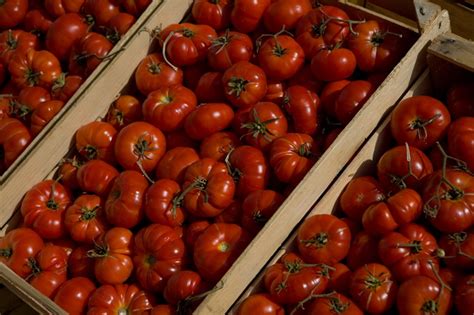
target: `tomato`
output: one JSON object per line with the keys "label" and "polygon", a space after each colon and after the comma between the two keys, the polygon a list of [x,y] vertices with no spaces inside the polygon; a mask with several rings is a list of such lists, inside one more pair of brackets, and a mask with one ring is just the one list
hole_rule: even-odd
{"label": "tomato", "polygon": [[433,171],[433,167],[431,162],[425,154],[420,150],[414,147],[408,146],[397,146],[384,153],[377,163],[377,175],[380,182],[387,192],[394,192],[406,188],[410,188],[417,189],[421,184],[421,182],[425,176],[430,175]]}
{"label": "tomato", "polygon": [[232,177],[228,174],[227,169],[225,164],[209,158],[204,158],[195,162],[188,167],[185,173],[183,186],[183,191],[178,200],[183,200],[185,209],[191,214],[198,217],[213,217],[221,213],[226,207],[230,205],[234,196],[235,189],[235,185]]}
{"label": "tomato", "polygon": [[203,74],[199,80],[195,89],[195,92],[199,102],[206,103],[221,102],[225,102],[226,98],[224,93],[224,89],[222,81],[223,74],[219,72],[208,72]]}
{"label": "tomato", "polygon": [[234,106],[243,108],[253,105],[259,101],[265,96],[267,89],[267,80],[265,72],[259,67],[247,61],[239,61],[231,66],[225,71],[222,79],[226,97]]}
{"label": "tomato", "polygon": [[249,232],[253,235],[257,234],[276,211],[278,210],[284,199],[278,192],[270,190],[259,190],[253,192],[246,196],[242,204],[242,212],[241,225]]}
{"label": "tomato", "polygon": [[286,80],[294,76],[304,64],[304,52],[298,43],[289,35],[274,35],[274,36],[264,41],[262,45],[259,47],[258,54],[258,61],[260,66],[265,72],[268,78],[277,81]]}
{"label": "tomato", "polygon": [[311,1],[307,0],[277,0],[272,2],[266,10],[264,14],[264,22],[266,29],[273,33],[280,31],[283,27],[287,30],[291,30],[296,27],[297,23],[300,19],[311,11],[312,7]]}
{"label": "tomato", "polygon": [[190,138],[186,133],[185,130],[179,130],[174,132],[170,132],[166,134],[166,139],[167,149],[170,150],[177,147],[187,147],[195,149],[199,149],[199,142],[195,140]]}
{"label": "tomato", "polygon": [[360,221],[365,210],[371,205],[384,200],[385,198],[382,187],[376,179],[370,176],[355,177],[349,182],[343,191],[340,196],[339,203],[342,210],[347,216],[356,220]]}
{"label": "tomato", "polygon": [[234,200],[223,212],[214,218],[214,222],[217,223],[236,223],[236,224],[240,223],[242,214],[242,202],[238,201],[239,200]]}
{"label": "tomato", "polygon": [[19,118],[25,119],[28,121],[32,112],[42,103],[50,100],[51,96],[49,92],[45,89],[41,87],[35,86],[22,88],[16,100],[12,103],[13,105],[12,114]]}
{"label": "tomato", "polygon": [[285,95],[286,85],[286,83],[279,81],[270,81],[272,82],[267,82],[267,90],[266,94],[262,100],[262,101],[266,101],[271,102],[278,104],[281,104]]}
{"label": "tomato", "polygon": [[305,64],[293,77],[288,80],[288,84],[290,87],[295,85],[299,85],[302,86],[311,91],[319,94],[323,86],[324,82],[315,79],[313,75],[309,65]]}
{"label": "tomato", "polygon": [[146,293],[134,284],[123,284],[109,285],[103,285],[93,292],[88,301],[88,314],[92,315],[107,314],[135,313],[140,314],[146,314],[146,312],[152,309],[154,304],[154,299],[151,295]]}
{"label": "tomato", "polygon": [[460,315],[466,315],[474,313],[474,275],[470,275],[465,277],[460,281],[460,283],[456,288],[455,301],[456,308]]}
{"label": "tomato", "polygon": [[93,244],[95,238],[106,231],[107,227],[103,206],[100,197],[93,195],[81,195],[76,199],[72,205],[67,208],[65,215],[64,223],[71,236],[74,241],[82,243]]}
{"label": "tomato", "polygon": [[135,72],[135,83],[138,89],[143,95],[147,95],[151,92],[163,87],[168,87],[177,84],[181,84],[183,81],[183,71],[180,69],[174,69],[166,63],[161,54],[153,53],[154,54],[147,55],[139,64]]}
{"label": "tomato", "polygon": [[239,226],[234,224],[220,223],[213,223],[199,235],[194,245],[193,258],[194,263],[201,277],[209,282],[214,283],[221,279],[222,277],[246,247],[250,241],[249,235]]}
{"label": "tomato", "polygon": [[89,29],[88,21],[80,15],[76,13],[67,13],[56,19],[47,31],[45,43],[48,50],[56,56],[59,60],[64,61],[70,56],[70,53],[75,43],[81,39],[87,33]]}
{"label": "tomato", "polygon": [[243,136],[245,142],[262,150],[266,151],[270,149],[272,141],[275,139],[285,135],[288,129],[288,123],[285,115],[278,105],[271,102],[260,102],[244,110],[240,110],[236,115],[234,122],[238,132]]}
{"label": "tomato", "polygon": [[67,13],[80,13],[83,6],[85,0],[44,0],[44,7],[51,16],[55,17],[59,17]]}
{"label": "tomato", "polygon": [[49,298],[53,298],[61,284],[67,280],[67,263],[68,257],[66,251],[61,247],[49,244],[47,244],[36,254],[35,258],[30,259],[27,264],[31,271],[30,275],[27,278],[32,287],[33,287]]}
{"label": "tomato", "polygon": [[319,98],[315,93],[304,87],[299,85],[295,85],[288,88],[285,92],[283,98],[283,107],[290,116],[294,126],[295,131],[299,133],[305,133],[311,135],[315,134],[319,126],[319,121],[320,102]]}
{"label": "tomato", "polygon": [[456,170],[449,169],[445,171],[437,171],[433,174],[424,188],[423,195],[424,206],[423,210],[435,228],[442,232],[449,233],[459,232],[469,229],[474,223],[474,176],[464,172]]}
{"label": "tomato", "polygon": [[95,284],[89,279],[84,277],[75,277],[63,283],[59,288],[54,298],[54,301],[57,305],[70,314],[84,314],[86,310],[88,300],[96,288]]}
{"label": "tomato", "polygon": [[391,131],[393,136],[400,145],[407,143],[412,146],[422,150],[426,149],[431,146],[441,138],[446,132],[451,121],[449,112],[444,104],[434,98],[427,96],[413,96],[402,101],[396,106],[392,113],[391,120]]}
{"label": "tomato", "polygon": [[334,106],[334,110],[336,117],[342,124],[347,125],[362,107],[365,103],[370,97],[374,91],[374,86],[370,82],[362,80],[356,80],[358,81],[353,81],[348,84],[342,89],[335,102]]}
{"label": "tomato", "polygon": [[398,287],[396,283],[392,278],[391,272],[386,266],[376,263],[372,263],[367,265],[362,266],[355,271],[352,278],[352,282],[350,288],[351,295],[355,302],[366,312],[374,314],[379,314],[387,312],[393,305],[397,296]]}
{"label": "tomato", "polygon": [[31,134],[21,121],[14,118],[5,118],[0,121],[0,148],[2,151],[3,158],[0,162],[0,169],[2,169],[2,165],[6,167],[10,166],[16,159],[24,150],[32,140]]}
{"label": "tomato", "polygon": [[270,164],[278,180],[282,182],[295,184],[299,183],[313,166],[319,154],[318,149],[310,135],[300,133],[290,133],[274,140],[271,145],[270,154]]}
{"label": "tomato", "polygon": [[73,277],[82,277],[93,278],[94,272],[94,261],[92,258],[88,257],[88,253],[92,248],[88,245],[84,246],[79,246],[74,249],[71,253],[68,260],[68,268],[69,274]]}
{"label": "tomato", "polygon": [[209,49],[207,58],[210,66],[217,71],[224,71],[239,61],[250,61],[253,54],[253,43],[249,36],[243,33],[232,31],[227,31],[213,41]]}
{"label": "tomato", "polygon": [[7,66],[12,56],[16,52],[26,51],[30,48],[35,49],[39,49],[39,42],[37,37],[31,33],[20,30],[13,30],[9,29],[4,31],[0,33],[0,61],[3,65]]}
{"label": "tomato", "polygon": [[48,31],[53,22],[52,20],[45,10],[41,9],[34,9],[27,12],[23,21],[24,30],[30,32],[35,35],[41,39],[43,39]]}
{"label": "tomato", "polygon": [[362,223],[365,230],[369,231],[371,235],[378,236],[382,236],[390,232],[395,230],[398,226],[397,222],[394,219],[386,203],[382,202],[379,202],[368,207],[364,213],[362,219]]}
{"label": "tomato", "polygon": [[204,158],[205,157],[212,158],[218,161],[223,162],[230,151],[236,148],[240,145],[240,141],[236,134],[231,132],[224,131],[215,133],[203,139],[200,146],[200,156]]}
{"label": "tomato", "polygon": [[474,86],[474,81],[469,81],[467,82],[462,82],[453,84],[450,88],[447,93],[447,105],[452,116],[456,119],[466,116],[474,116],[474,102],[472,99],[472,93]]}
{"label": "tomato", "polygon": [[329,82],[325,85],[320,94],[321,105],[322,105],[326,114],[333,118],[336,118],[335,105],[336,101],[338,98],[341,92],[351,81],[345,80]]}
{"label": "tomato", "polygon": [[64,106],[64,102],[59,100],[50,100],[52,101],[43,102],[36,108],[31,117],[31,132],[34,136],[40,133],[40,132],[54,117],[62,108]]}
{"label": "tomato", "polygon": [[354,235],[351,245],[347,258],[347,265],[352,269],[350,270],[355,270],[364,265],[376,262],[380,261],[379,260],[377,253],[379,238],[371,235],[368,231],[362,231]]}
{"label": "tomato", "polygon": [[13,113],[13,109],[15,105],[15,101],[13,97],[14,96],[6,95],[0,95],[0,120],[2,120],[6,118],[9,118]]}
{"label": "tomato", "polygon": [[113,16],[119,14],[120,10],[119,6],[115,3],[118,1],[108,0],[85,0],[83,7],[84,12],[89,15],[91,15],[94,19],[95,24],[99,26],[105,26]]}
{"label": "tomato", "polygon": [[126,169],[140,171],[142,168],[145,172],[149,172],[153,170],[166,151],[166,140],[161,130],[146,122],[138,121],[139,122],[134,122],[121,129],[116,138],[114,149],[117,162]]}
{"label": "tomato", "polygon": [[108,54],[113,47],[113,44],[103,35],[94,32],[90,32],[83,36],[73,47],[69,59],[69,65],[68,67],[69,73],[87,78],[99,65],[102,61],[107,58]]}
{"label": "tomato", "polygon": [[71,204],[71,197],[69,191],[58,182],[51,180],[44,180],[34,186],[26,193],[21,205],[21,212],[24,219],[25,226],[30,227],[36,231],[43,239],[57,239],[65,235],[66,232],[64,222],[64,216],[66,208]]}
{"label": "tomato", "polygon": [[299,20],[296,29],[296,39],[303,49],[307,58],[310,60],[322,49],[328,46],[343,42],[349,33],[349,25],[346,21],[350,19],[343,10],[334,6],[321,6],[310,11]]}
{"label": "tomato", "polygon": [[184,82],[185,86],[193,90],[195,90],[199,81],[202,76],[203,75],[209,71],[209,65],[205,62],[200,62],[195,64],[183,67]]}
{"label": "tomato", "polygon": [[134,121],[142,120],[142,106],[139,100],[135,96],[129,95],[120,95],[114,102],[110,108],[107,114],[106,121],[114,126],[118,130],[129,124]]}
{"label": "tomato", "polygon": [[448,133],[448,153],[454,157],[461,160],[466,163],[467,168],[474,172],[474,117],[464,117],[455,121],[449,126]]}
{"label": "tomato", "polygon": [[94,241],[94,248],[87,253],[87,256],[94,259],[94,273],[97,281],[103,284],[119,284],[125,282],[130,276],[133,270],[133,262],[131,257],[133,245],[133,235],[131,231],[125,228],[119,227],[113,227],[103,234],[102,234]]}
{"label": "tomato", "polygon": [[114,154],[114,144],[117,132],[117,130],[110,123],[99,121],[94,121],[85,125],[84,125],[77,130],[75,136],[75,146],[78,152],[84,157],[89,160],[95,159],[99,159],[109,163],[113,163],[115,159]]}
{"label": "tomato", "polygon": [[191,223],[185,228],[184,235],[184,240],[187,247],[188,248],[192,251],[196,242],[197,238],[212,224],[209,221],[205,220],[201,220],[199,221],[195,221]]}
{"label": "tomato", "polygon": [[433,314],[442,315],[449,314],[449,310],[451,309],[452,301],[451,291],[440,283],[426,276],[416,276],[402,283],[399,289],[399,293],[397,299],[397,307],[399,314],[404,315],[427,314]]}
{"label": "tomato", "polygon": [[172,275],[181,270],[185,258],[185,247],[184,243],[177,233],[170,227],[159,224],[153,224],[140,230],[136,235],[134,241],[135,246],[133,259],[136,270],[136,275],[140,284],[144,289],[159,292],[163,292],[167,281]]}
{"label": "tomato", "polygon": [[187,167],[198,160],[199,160],[199,156],[195,150],[191,148],[187,147],[176,147],[166,152],[163,157],[158,164],[156,171],[156,178],[163,179],[170,179],[180,184],[183,182],[185,172]]}
{"label": "tomato", "polygon": [[201,140],[215,133],[223,130],[230,126],[234,117],[234,111],[230,106],[224,103],[208,103],[199,106],[192,111],[185,119],[184,126],[186,133],[190,138],[197,140]]}
{"label": "tomato", "polygon": [[181,85],[174,85],[170,87],[162,87],[150,93],[143,104],[143,115],[145,120],[161,130],[165,132],[175,131],[183,127],[185,118],[197,107],[197,99],[193,91]]}
{"label": "tomato", "polygon": [[327,297],[320,297],[311,302],[306,312],[309,315],[360,315],[364,314],[362,310],[351,300],[345,296],[339,293],[329,294]]}
{"label": "tomato", "polygon": [[72,97],[79,88],[83,82],[83,78],[79,76],[71,75],[66,75],[65,73],[61,73],[59,77],[55,80],[51,88],[51,94],[54,99],[59,100],[66,102]]}
{"label": "tomato", "polygon": [[329,271],[324,270],[324,274],[329,273],[328,291],[334,291],[339,292],[344,294],[348,293],[349,289],[350,282],[352,277],[352,272],[347,265],[340,263],[335,263],[330,270],[327,265],[325,268]]}
{"label": "tomato", "polygon": [[22,88],[28,86],[34,86],[38,85],[43,87],[50,88],[51,86],[61,73],[61,66],[58,59],[53,54],[46,50],[36,51],[30,48],[29,50],[17,52],[12,56],[8,68],[11,75],[11,79],[18,87]]}
{"label": "tomato", "polygon": [[249,296],[240,304],[236,314],[239,315],[260,314],[263,315],[284,315],[285,311],[282,307],[274,301],[272,299],[269,294],[263,293],[257,293]]}
{"label": "tomato", "polygon": [[12,28],[16,26],[22,22],[28,10],[28,0],[6,0],[1,2],[0,9],[0,28],[3,29]]}
{"label": "tomato", "polygon": [[336,81],[349,78],[354,72],[356,68],[356,59],[351,50],[344,48],[333,47],[335,48],[322,49],[311,59],[311,70],[316,79],[322,81]]}
{"label": "tomato", "polygon": [[304,261],[308,263],[316,263],[333,264],[345,258],[349,251],[351,239],[351,234],[348,225],[333,215],[323,214],[321,215],[315,215],[305,220],[298,230],[296,240],[298,249]]}
{"label": "tomato", "polygon": [[152,222],[173,227],[182,225],[185,216],[180,204],[175,204],[177,198],[181,191],[179,184],[172,180],[168,179],[160,179],[151,185],[145,193],[144,210],[148,219]]}
{"label": "tomato", "polygon": [[151,315],[176,315],[176,306],[174,306],[167,304],[161,304],[154,306],[150,312]]}
{"label": "tomato", "polygon": [[126,0],[122,1],[122,4],[128,13],[133,14],[133,15],[138,17],[149,5],[152,1],[153,0]]}
{"label": "tomato", "polygon": [[30,272],[30,268],[28,266],[28,261],[34,257],[43,248],[44,244],[42,238],[32,229],[21,227],[7,232],[5,236],[0,237],[0,262],[3,263],[21,277],[24,278],[28,276]]}
{"label": "tomato", "polygon": [[181,66],[192,65],[198,62],[206,59],[208,50],[211,45],[213,40],[217,38],[217,34],[213,28],[207,25],[199,24],[199,25],[188,23],[183,23],[179,24],[171,24],[160,32],[160,37],[163,42],[163,48],[169,61],[175,66]]}
{"label": "tomato", "polygon": [[263,17],[264,12],[270,4],[272,0],[234,0],[234,6],[231,13],[231,20],[232,24],[237,31],[244,33],[249,33],[256,30],[259,24]]}
{"label": "tomato", "polygon": [[[135,24],[136,20],[135,16],[128,13],[121,12],[114,16],[108,21],[105,33],[106,38],[111,42],[115,44],[126,34],[131,27]],[[150,1],[152,0],[145,0]]]}
{"label": "tomato", "polygon": [[381,239],[378,248],[379,256],[384,264],[389,267],[397,280],[403,281],[417,275],[425,275],[436,279],[433,273],[438,267],[438,261],[436,257],[437,243],[433,235],[427,231],[424,227],[414,224],[409,224],[402,227],[396,232],[391,232]]}
{"label": "tomato", "polygon": [[217,30],[221,30],[226,28],[230,23],[230,16],[232,8],[232,1],[226,0],[196,0],[193,4],[191,13],[195,21],[199,24],[203,24],[208,25]]}
{"label": "tomato", "polygon": [[474,232],[471,231],[467,232],[462,232],[454,233],[446,235],[446,234],[441,237],[439,245],[445,252],[445,261],[448,266],[456,270],[472,270],[474,267]]}
{"label": "tomato", "polygon": [[228,170],[236,183],[236,196],[243,197],[254,191],[265,189],[268,183],[270,172],[268,164],[262,151],[251,146],[243,145],[245,146],[240,146],[233,150],[231,150],[226,158]]}
{"label": "tomato", "polygon": [[[186,299],[192,297],[196,295],[204,292],[206,287],[206,283],[202,281],[201,276],[196,272],[188,270],[183,270],[175,273],[171,276],[167,282],[166,286],[164,290],[164,296],[167,302],[173,305],[178,305],[181,301],[181,303],[186,302]],[[180,305],[181,307],[184,305]]]}
{"label": "tomato", "polygon": [[106,197],[112,187],[114,180],[119,174],[116,168],[105,162],[101,160],[91,160],[79,167],[77,174],[77,181],[81,190],[87,192],[96,194],[102,197]]}

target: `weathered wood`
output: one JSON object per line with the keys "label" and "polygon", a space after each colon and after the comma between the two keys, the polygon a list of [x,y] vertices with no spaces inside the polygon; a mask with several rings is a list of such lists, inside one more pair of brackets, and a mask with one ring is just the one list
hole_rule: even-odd
{"label": "weathered wood", "polygon": [[452,33],[446,33],[438,36],[428,48],[428,52],[451,63],[456,65],[469,71],[474,72],[474,41],[471,41]]}

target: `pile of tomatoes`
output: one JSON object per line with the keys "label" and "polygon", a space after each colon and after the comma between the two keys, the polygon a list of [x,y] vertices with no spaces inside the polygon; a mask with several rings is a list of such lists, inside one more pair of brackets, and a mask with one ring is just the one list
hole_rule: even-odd
{"label": "pile of tomatoes", "polygon": [[320,214],[309,217],[298,229],[293,249],[281,257],[279,262],[264,270],[263,285],[267,292],[251,295],[240,304],[238,314],[284,314],[285,310],[290,314],[382,314],[396,312],[403,315],[428,314],[445,315],[455,310],[462,315],[474,314],[474,82],[454,85],[448,93],[447,106],[437,99],[427,96],[414,96],[399,103],[392,113],[390,124],[393,146],[382,155],[376,165],[376,175],[357,177],[351,180],[340,195],[336,215]]}
{"label": "pile of tomatoes", "polygon": [[21,205],[23,226],[9,232],[0,242],[0,260],[67,311],[73,313],[133,310],[139,312],[151,311],[158,314],[186,313],[208,290],[219,289],[221,278],[249,243],[342,129],[352,118],[403,54],[410,41],[399,28],[376,21],[351,20],[342,9],[332,6],[311,7],[311,0],[195,1],[191,11],[195,22],[175,24],[150,32],[159,42],[159,49],[146,56],[137,67],[127,94],[118,96],[104,120],[85,123],[75,134],[73,155],[61,163],[56,180],[44,180],[27,191]]}
{"label": "pile of tomatoes", "polygon": [[112,57],[109,53],[113,46],[127,31],[152,0],[129,1],[115,0],[5,0],[0,2],[0,170],[0,174],[4,172],[24,150],[32,140],[59,111],[102,60]]}

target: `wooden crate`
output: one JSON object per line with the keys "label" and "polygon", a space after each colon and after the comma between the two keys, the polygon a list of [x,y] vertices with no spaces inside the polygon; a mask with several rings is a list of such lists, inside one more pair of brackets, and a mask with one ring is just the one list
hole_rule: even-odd
{"label": "wooden crate", "polygon": [[[447,33],[439,36],[429,48],[427,57],[429,66],[407,92],[403,95],[402,99],[417,95],[430,95],[443,99],[447,91],[446,81],[452,84],[452,80],[446,78],[455,78],[462,79],[467,77],[474,78],[474,70],[472,66],[474,59],[474,49],[470,49],[468,54],[465,49],[472,48],[473,42],[461,39],[456,34]],[[357,177],[376,174],[376,166],[379,159],[394,143],[390,129],[390,115],[379,126],[357,154],[306,217],[318,214],[332,213],[337,210],[340,196],[346,186],[352,179]],[[297,230],[295,230],[284,242],[280,248],[243,293],[228,314],[235,314],[241,302],[250,295],[264,290],[263,282],[264,270],[278,261],[288,251],[296,250],[295,242]],[[445,55],[439,56],[440,50],[445,51],[451,48],[452,40],[456,40],[456,47],[461,47],[457,53],[453,52],[451,60]],[[443,86],[438,85],[443,82]]]}
{"label": "wooden crate", "polygon": [[[364,107],[344,130],[303,180],[293,191],[261,232],[255,238],[222,280],[223,288],[208,296],[198,308],[195,314],[224,314],[280,246],[292,229],[297,225],[375,128],[381,119],[389,109],[410,86],[426,67],[425,52],[429,42],[439,34],[449,31],[450,27],[448,15],[437,7],[430,19],[425,20],[419,35],[413,27],[358,6],[347,3],[338,3],[346,10],[371,18],[386,20],[393,25],[393,29],[399,26],[418,38],[406,55],[394,69],[367,102]],[[76,130],[85,123],[103,117],[114,98],[122,89],[126,89],[134,70],[140,61],[150,50],[150,38],[147,33],[136,30],[135,35],[129,39],[126,49],[101,74],[108,79],[95,83],[97,92],[81,95],[82,106],[74,106],[57,121],[48,136],[48,140],[35,148],[35,154],[19,168],[18,172],[9,183],[1,188],[0,203],[4,206],[0,215],[0,235],[17,225],[14,219],[19,217],[18,206],[25,192],[35,183],[54,174],[54,169],[57,164],[68,152]],[[143,26],[152,29],[161,24],[165,25],[177,22],[184,16],[192,1],[188,0],[165,0],[162,4]]]}

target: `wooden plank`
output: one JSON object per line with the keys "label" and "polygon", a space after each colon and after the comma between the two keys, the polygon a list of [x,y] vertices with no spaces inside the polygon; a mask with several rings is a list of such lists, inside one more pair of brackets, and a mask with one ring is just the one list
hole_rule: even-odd
{"label": "wooden plank", "polygon": [[223,288],[207,296],[193,314],[224,314],[230,307],[249,283],[285,240],[288,234],[303,218],[314,203],[323,193],[342,168],[376,127],[383,116],[397,101],[423,71],[426,67],[426,50],[429,42],[440,34],[450,30],[449,18],[447,11],[442,11],[425,29],[423,33],[407,54],[389,75],[379,88],[371,97],[364,106],[315,165],[255,238],[222,279]]}
{"label": "wooden plank", "polygon": [[[390,129],[389,127],[390,117],[387,117],[365,144],[362,148],[329,189],[313,208],[307,217],[318,214],[332,213],[336,209],[340,195],[349,182],[356,177],[373,174],[376,168],[377,161],[389,147],[391,140]],[[286,240],[278,251],[268,262],[259,274],[234,305],[229,313],[235,314],[241,302],[247,297],[252,294],[263,290],[263,270],[274,264],[287,252],[295,248],[294,241],[296,237],[296,230]],[[403,99],[416,95],[428,95],[432,93],[432,85],[430,79],[429,70],[423,71],[423,73],[409,90],[404,94]]]}
{"label": "wooden plank", "polygon": [[429,46],[428,51],[432,54],[451,63],[456,65],[469,71],[474,72],[474,42],[463,38],[455,34],[451,33],[447,33],[441,35],[433,41],[433,43]]}

